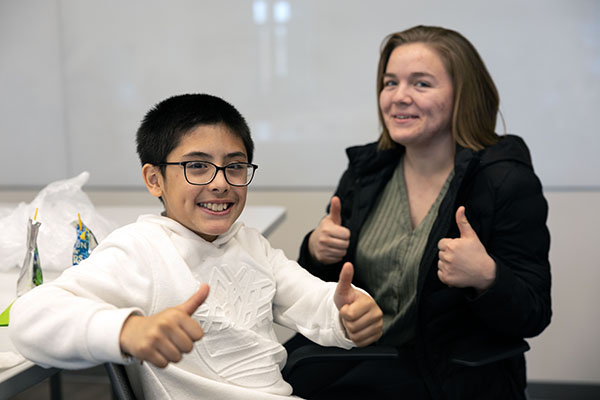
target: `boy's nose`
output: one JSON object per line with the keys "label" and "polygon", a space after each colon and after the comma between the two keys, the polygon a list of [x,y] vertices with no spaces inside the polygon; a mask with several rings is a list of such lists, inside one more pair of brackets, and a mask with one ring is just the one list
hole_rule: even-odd
{"label": "boy's nose", "polygon": [[213,180],[209,185],[210,185],[210,189],[214,191],[224,191],[228,190],[230,186],[225,177],[225,171],[223,170],[218,170],[215,177]]}

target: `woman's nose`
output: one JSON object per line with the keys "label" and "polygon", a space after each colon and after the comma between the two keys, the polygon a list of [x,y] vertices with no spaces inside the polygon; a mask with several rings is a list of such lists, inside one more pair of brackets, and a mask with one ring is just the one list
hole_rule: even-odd
{"label": "woman's nose", "polygon": [[412,97],[410,93],[408,85],[403,84],[399,84],[396,88],[392,97],[393,101],[396,102],[409,104],[412,103]]}

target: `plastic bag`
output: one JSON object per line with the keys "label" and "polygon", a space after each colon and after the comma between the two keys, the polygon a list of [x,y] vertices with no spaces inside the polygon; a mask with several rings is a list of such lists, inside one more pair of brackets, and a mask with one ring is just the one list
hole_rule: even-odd
{"label": "plastic bag", "polygon": [[105,238],[117,225],[99,214],[89,198],[82,190],[82,186],[89,180],[89,172],[83,172],[76,177],[51,183],[41,190],[33,201],[29,204],[21,203],[8,215],[0,219],[0,270],[8,270],[20,266],[26,253],[27,225],[29,219],[35,212],[35,208],[39,209],[37,219],[41,224],[37,240],[38,248],[44,271],[61,271],[71,266],[72,262],[74,239],[74,233],[73,223],[78,220],[78,212],[99,241]]}

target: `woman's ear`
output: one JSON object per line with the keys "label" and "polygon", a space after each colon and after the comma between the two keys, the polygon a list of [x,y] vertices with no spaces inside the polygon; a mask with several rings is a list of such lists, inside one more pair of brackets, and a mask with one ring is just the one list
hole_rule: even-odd
{"label": "woman's ear", "polygon": [[151,164],[144,164],[142,168],[142,173],[145,184],[149,192],[152,196],[160,198],[163,194],[163,190],[164,180],[160,168]]}

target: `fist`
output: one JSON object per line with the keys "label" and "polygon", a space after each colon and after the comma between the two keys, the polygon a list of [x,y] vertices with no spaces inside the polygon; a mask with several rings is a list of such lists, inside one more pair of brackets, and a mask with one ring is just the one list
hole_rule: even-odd
{"label": "fist", "polygon": [[467,287],[472,287],[480,291],[483,291],[490,287],[495,280],[496,274],[496,265],[493,259],[489,255],[465,216],[465,209],[462,205],[456,212],[456,220],[460,233],[460,237],[455,239],[447,238],[441,239],[438,243],[439,255],[438,268],[438,276],[441,281],[449,286],[462,288]]}
{"label": "fist", "polygon": [[180,361],[184,353],[189,353],[193,348],[194,342],[200,340],[204,334],[200,324],[191,317],[196,310],[207,298],[209,291],[208,285],[204,284],[186,302],[151,316],[130,315],[123,325],[119,339],[122,352],[141,360],[150,362],[156,366],[162,368],[166,367],[169,362],[176,362]]}
{"label": "fist", "polygon": [[354,288],[351,283],[353,278],[353,265],[347,261],[342,268],[334,296],[334,301],[339,311],[340,318],[348,336],[358,347],[364,347],[378,340],[382,336],[383,318],[382,320],[383,313],[379,307],[372,298],[363,292]]}
{"label": "fist", "polygon": [[342,225],[341,212],[341,201],[336,195],[331,199],[330,208],[330,212],[319,224],[309,237],[309,250],[313,258],[323,264],[332,264],[341,261],[346,254],[349,245],[350,237],[350,230]]}

